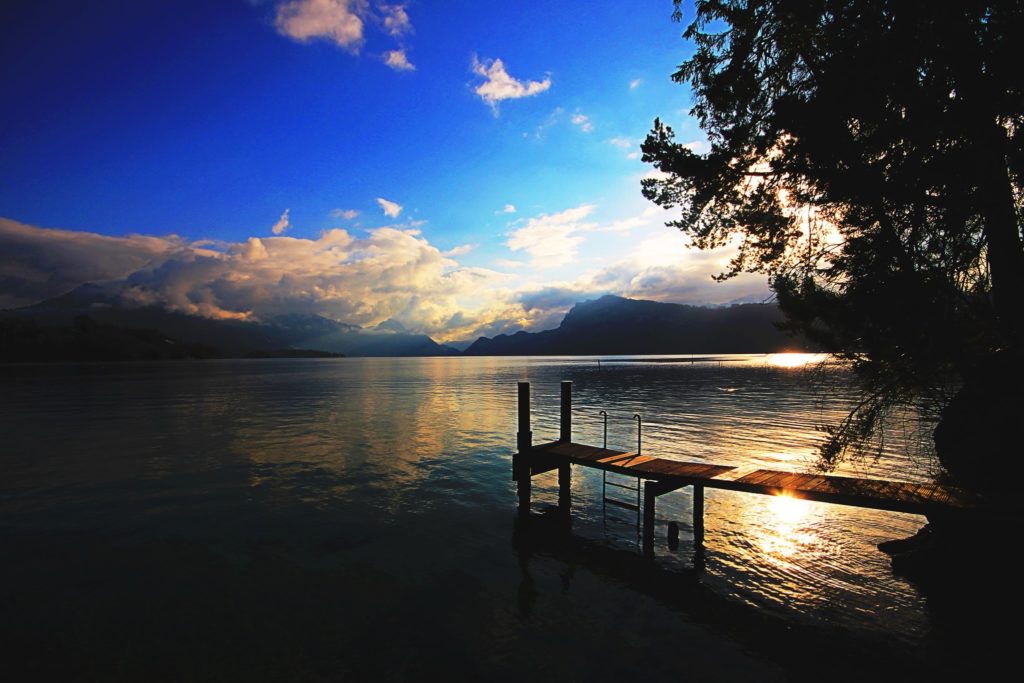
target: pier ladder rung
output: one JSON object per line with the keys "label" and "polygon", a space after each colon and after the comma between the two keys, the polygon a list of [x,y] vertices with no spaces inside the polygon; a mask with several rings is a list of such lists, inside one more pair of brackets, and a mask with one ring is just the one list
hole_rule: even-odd
{"label": "pier ladder rung", "polygon": [[607,481],[606,483],[608,486],[612,486],[636,492],[640,490],[640,486],[632,486],[624,484],[611,481]]}
{"label": "pier ladder rung", "polygon": [[604,500],[607,503],[621,507],[627,509],[634,511],[639,511],[639,506],[635,504],[626,502],[611,498],[605,497]]}

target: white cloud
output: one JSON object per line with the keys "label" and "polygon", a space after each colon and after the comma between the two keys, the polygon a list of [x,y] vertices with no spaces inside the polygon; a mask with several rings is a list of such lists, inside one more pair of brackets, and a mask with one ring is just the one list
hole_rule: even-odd
{"label": "white cloud", "polygon": [[628,159],[638,159],[640,155],[639,148],[639,141],[628,137],[616,137],[609,140],[608,143],[627,152],[626,157]]}
{"label": "white cloud", "polygon": [[386,216],[393,218],[397,218],[401,213],[404,207],[397,203],[378,197],[376,200]]}
{"label": "white cloud", "polygon": [[[453,258],[466,253],[475,245],[460,245],[444,253],[414,229],[376,228],[359,238],[343,229],[329,230],[312,239],[282,236],[250,238],[239,242],[188,241],[173,235],[112,237],[83,232],[39,228],[0,218],[0,308],[22,306],[60,295],[85,282],[100,282],[127,303],[164,306],[176,311],[216,318],[259,318],[282,313],[308,313],[369,327],[392,317],[412,331],[426,333],[441,341],[553,326],[574,302],[606,293],[665,301],[700,304],[765,299],[769,294],[764,276],[743,275],[718,284],[710,276],[726,269],[735,247],[704,251],[688,249],[685,235],[659,225],[664,213],[656,207],[605,224],[594,220],[595,206],[583,205],[557,213],[532,217],[509,235],[509,247],[524,253],[529,260],[495,259],[495,270],[460,266]],[[633,248],[611,255],[603,265],[564,282],[537,275],[537,264],[561,264],[571,259],[583,235],[634,230]]]}
{"label": "white cloud", "polygon": [[389,35],[396,38],[400,37],[412,31],[412,26],[404,5],[381,5],[380,10],[383,16],[383,22],[385,29]]}
{"label": "white cloud", "polygon": [[630,81],[629,86],[630,90],[634,90],[637,88],[642,84],[642,80],[638,78],[639,79],[634,79]]}
{"label": "white cloud", "polygon": [[341,218],[347,220],[351,220],[357,217],[359,213],[357,210],[351,209],[344,209],[336,208],[331,211],[331,216],[337,218]]}
{"label": "white cloud", "polygon": [[486,80],[473,91],[496,112],[498,103],[504,100],[534,96],[549,89],[551,85],[551,80],[548,76],[542,81],[519,81],[508,74],[501,59],[479,61],[475,55],[472,61],[472,71]]}
{"label": "white cloud", "polygon": [[587,133],[591,132],[593,129],[593,125],[587,116],[577,111],[572,116],[570,120],[572,124],[580,128],[582,132]]}
{"label": "white cloud", "polygon": [[706,140],[694,140],[681,145],[696,154],[704,154],[710,150],[710,146]]}
{"label": "white cloud", "polygon": [[285,209],[278,221],[272,226],[271,230],[274,235],[281,235],[290,227],[289,216],[290,209]]}
{"label": "white cloud", "polygon": [[412,71],[416,69],[412,63],[408,61],[407,56],[403,49],[389,51],[385,53],[384,58],[385,64],[394,70],[399,71]]}
{"label": "white cloud", "polygon": [[594,205],[584,205],[553,214],[545,214],[529,219],[526,225],[513,231],[505,244],[513,251],[523,250],[530,256],[532,265],[542,267],[552,267],[562,265],[572,260],[583,238],[579,233],[593,229],[594,224],[582,222],[594,211]]}
{"label": "white cloud", "polygon": [[24,306],[65,293],[86,282],[100,282],[122,278],[139,269],[164,260],[187,247],[187,242],[174,235],[159,237],[136,235],[113,237],[86,232],[41,228],[6,219],[0,218],[0,309]]}
{"label": "white cloud", "polygon": [[498,258],[493,261],[493,264],[498,267],[509,269],[517,269],[527,265],[528,264],[524,261],[509,259]]}
{"label": "white cloud", "polygon": [[366,12],[366,3],[362,0],[293,0],[277,5],[275,25],[279,33],[302,43],[315,38],[330,40],[340,47],[357,54],[364,41],[364,23],[360,15]]}
{"label": "white cloud", "polygon": [[442,253],[446,256],[451,257],[464,255],[476,249],[480,245],[474,244],[462,244]]}
{"label": "white cloud", "polygon": [[508,214],[512,214],[516,213],[516,207],[512,204],[505,204],[503,208],[500,213]]}

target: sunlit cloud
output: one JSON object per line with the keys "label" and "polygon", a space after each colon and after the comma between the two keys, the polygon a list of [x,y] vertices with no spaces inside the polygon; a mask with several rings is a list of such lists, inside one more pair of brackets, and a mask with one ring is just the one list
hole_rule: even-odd
{"label": "sunlit cloud", "polygon": [[415,66],[408,60],[405,50],[400,49],[386,52],[384,56],[384,60],[385,64],[394,70],[399,71],[411,71],[415,70]]}
{"label": "sunlit cloud", "polygon": [[290,209],[285,209],[278,221],[272,226],[271,231],[274,235],[282,235],[290,226],[289,215]]}
{"label": "sunlit cloud", "polygon": [[640,157],[639,148],[640,142],[634,139],[620,136],[621,137],[615,137],[609,140],[609,144],[627,152],[627,159],[636,159]]}
{"label": "sunlit cloud", "polygon": [[634,90],[637,88],[642,84],[642,80],[640,79],[634,79],[630,81],[629,86],[630,90]]}
{"label": "sunlit cloud", "polygon": [[380,9],[383,19],[383,24],[387,33],[393,37],[397,38],[402,36],[411,32],[413,27],[404,5],[387,5],[381,4]]}
{"label": "sunlit cloud", "polygon": [[387,35],[399,44],[396,48],[382,52],[380,58],[387,66],[397,71],[414,71],[416,66],[408,59],[404,38],[413,32],[413,27],[405,5],[380,3],[373,5],[367,0],[290,0],[277,3],[275,13],[275,27],[280,34],[302,43],[314,40],[326,40],[353,54],[358,54],[366,41],[367,27]]}
{"label": "sunlit cloud", "polygon": [[395,202],[379,197],[376,200],[386,216],[393,218],[397,218],[401,213],[403,209],[403,206]]}
{"label": "sunlit cloud", "polygon": [[704,140],[694,140],[681,145],[696,154],[705,154],[710,150],[710,146],[708,142]]}
{"label": "sunlit cloud", "polygon": [[572,260],[579,245],[584,239],[580,233],[593,229],[594,224],[582,222],[594,211],[594,205],[584,205],[553,214],[545,214],[529,219],[526,225],[511,232],[506,245],[513,251],[525,251],[531,258],[531,264],[540,267],[552,267],[562,265]]}
{"label": "sunlit cloud", "polygon": [[351,209],[346,209],[336,208],[331,211],[331,217],[340,218],[347,220],[354,220],[359,214],[358,210]]}
{"label": "sunlit cloud", "polygon": [[353,53],[358,53],[364,41],[364,23],[360,15],[365,12],[366,4],[363,0],[293,0],[277,5],[275,26],[280,34],[301,42],[305,42],[314,39],[324,39],[333,42],[338,46]]}
{"label": "sunlit cloud", "polygon": [[578,127],[582,132],[587,133],[592,132],[594,127],[592,123],[587,116],[578,111],[576,111],[572,116],[570,120],[572,124]]}
{"label": "sunlit cloud", "polygon": [[[764,276],[743,275],[718,284],[710,277],[726,269],[735,248],[700,251],[687,249],[687,236],[661,226],[664,212],[654,207],[608,222],[595,221],[596,206],[583,205],[560,212],[532,217],[509,234],[508,246],[528,259],[492,259],[493,268],[468,267],[457,260],[475,250],[475,244],[463,244],[442,252],[410,224],[370,229],[362,238],[340,228],[325,231],[315,238],[253,237],[237,242],[201,240],[187,241],[174,235],[111,237],[91,233],[40,228],[0,219],[0,307],[13,308],[61,295],[86,282],[100,283],[126,306],[153,306],[213,318],[253,320],[284,313],[317,314],[342,322],[371,326],[391,318],[413,331],[428,334],[440,341],[554,327],[575,302],[607,294],[681,303],[710,304],[765,300],[769,295]],[[538,266],[566,263],[575,253],[585,235],[613,239],[626,230],[636,234],[632,244],[600,266],[561,280],[537,275]]]}
{"label": "sunlit cloud", "polygon": [[512,204],[505,204],[500,213],[508,214],[512,214],[516,213],[516,207]]}
{"label": "sunlit cloud", "polygon": [[472,72],[486,80],[475,88],[474,92],[497,113],[497,104],[503,100],[516,99],[534,96],[548,90],[551,86],[551,77],[546,77],[541,81],[520,81],[508,74],[501,59],[496,58],[492,60],[486,59],[481,61],[474,55],[471,66]]}
{"label": "sunlit cloud", "polygon": [[151,264],[161,262],[176,253],[189,248],[185,241],[174,235],[159,237],[136,235],[113,237],[87,232],[41,228],[0,218],[0,308],[20,307],[63,294],[86,282],[100,282],[122,278]]}

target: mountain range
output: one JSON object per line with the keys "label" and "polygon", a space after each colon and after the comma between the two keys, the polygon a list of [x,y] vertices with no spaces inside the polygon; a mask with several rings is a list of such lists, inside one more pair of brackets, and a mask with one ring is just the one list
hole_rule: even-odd
{"label": "mountain range", "polygon": [[514,334],[479,339],[463,352],[467,355],[618,355],[641,354],[743,353],[764,353],[798,350],[804,345],[779,330],[776,325],[784,319],[777,306],[770,304],[739,304],[722,307],[707,307],[637,300],[607,295],[597,299],[576,304],[566,315],[558,328],[535,333],[521,331]]}
{"label": "mountain range", "polygon": [[[31,306],[0,313],[0,360],[43,360],[51,348],[61,348],[60,357],[70,359],[112,358],[225,357],[335,355],[360,356],[423,356],[460,355],[458,349],[440,344],[426,335],[408,332],[398,321],[390,320],[368,329],[314,315],[294,313],[269,317],[259,321],[208,318],[176,312],[157,306],[129,307],[102,286],[85,284],[68,293]],[[800,349],[801,345],[775,327],[783,316],[773,304],[741,304],[723,307],[705,307],[634,300],[610,295],[575,304],[556,329],[533,333],[523,331],[491,338],[481,337],[464,349],[464,355],[582,355],[717,353],[761,353]],[[87,354],[71,350],[77,341],[93,350]],[[116,350],[98,348],[106,344],[116,346]]]}

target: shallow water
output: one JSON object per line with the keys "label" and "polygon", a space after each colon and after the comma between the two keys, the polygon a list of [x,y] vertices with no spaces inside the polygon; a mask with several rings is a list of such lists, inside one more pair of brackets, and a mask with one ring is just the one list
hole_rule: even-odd
{"label": "shallow water", "polygon": [[[289,360],[0,367],[2,590],[8,616],[5,638],[29,674],[86,673],[85,678],[128,679],[160,672],[169,679],[233,676],[315,678],[356,675],[398,679],[434,674],[540,678],[630,675],[640,657],[653,674],[675,675],[682,666],[699,677],[765,680],[786,671],[757,645],[763,628],[823,629],[913,651],[929,631],[926,604],[915,588],[893,574],[874,544],[916,532],[920,517],[713,490],[706,493],[706,570],[694,579],[689,494],[684,490],[658,499],[658,582],[688,586],[681,600],[652,589],[649,573],[628,563],[637,553],[636,519],[630,511],[601,506],[601,474],[576,467],[573,477],[573,533],[579,550],[525,549],[513,530],[515,491],[510,474],[515,437],[515,382],[532,381],[535,442],[554,439],[558,429],[558,380],[574,380],[574,441],[601,444],[600,409],[609,411],[609,447],[635,446],[634,412],[643,415],[643,451],[664,457],[796,470],[813,468],[818,425],[841,418],[853,400],[846,371],[838,365],[818,376],[805,366],[783,367],[770,357],[724,357],[671,363],[587,358],[448,358]],[[930,462],[912,428],[888,433],[883,457],[846,468],[845,473],[909,480],[927,480]],[[557,481],[552,473],[535,480],[534,509],[555,503]],[[665,523],[679,521],[682,541],[674,552],[665,543]],[[738,608],[736,619],[714,616]]]}

